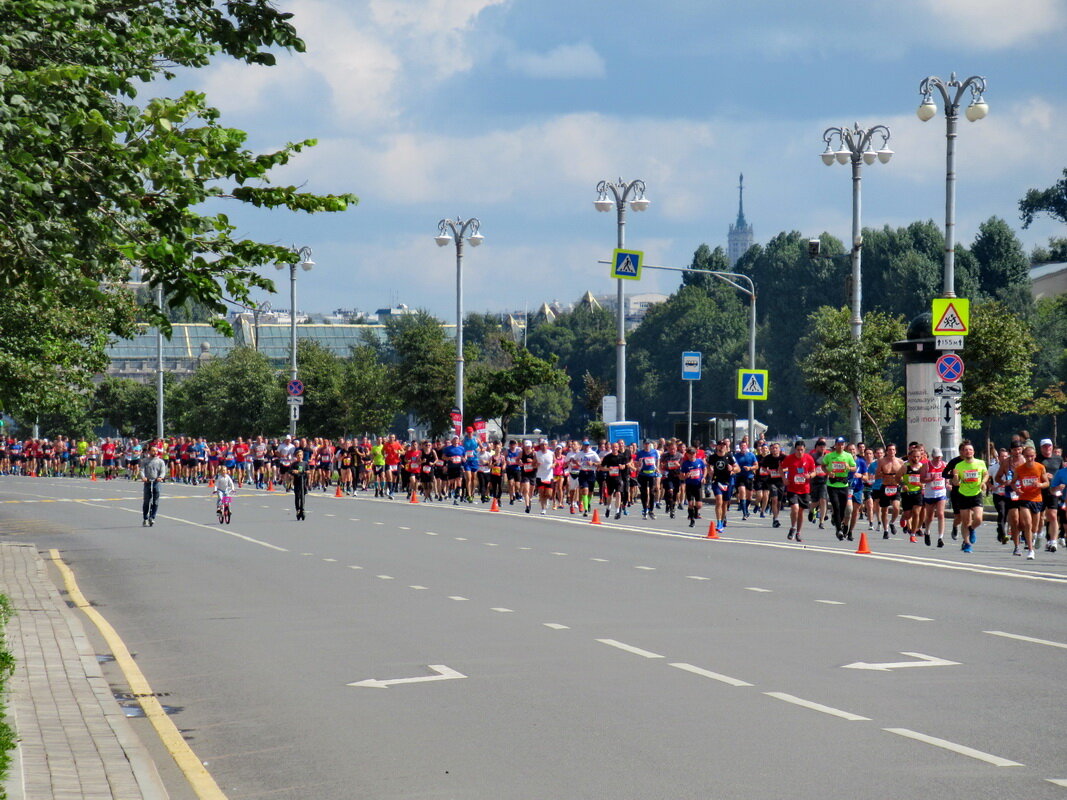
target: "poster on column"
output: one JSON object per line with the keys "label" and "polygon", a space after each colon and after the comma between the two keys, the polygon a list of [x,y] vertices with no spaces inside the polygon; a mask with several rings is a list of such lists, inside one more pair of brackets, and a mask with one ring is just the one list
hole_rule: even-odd
{"label": "poster on column", "polygon": [[[918,441],[924,443],[928,449],[941,444],[942,409],[939,395],[934,391],[939,382],[934,363],[911,363],[906,365],[906,428],[908,441]],[[954,420],[957,442],[960,435],[960,419],[957,413]]]}
{"label": "poster on column", "polygon": [[474,428],[475,436],[480,442],[484,444],[487,442],[488,436],[487,426],[485,420],[478,416],[474,421]]}
{"label": "poster on column", "polygon": [[451,418],[453,430],[453,435],[462,438],[462,424],[463,416],[459,409],[453,408],[451,412]]}

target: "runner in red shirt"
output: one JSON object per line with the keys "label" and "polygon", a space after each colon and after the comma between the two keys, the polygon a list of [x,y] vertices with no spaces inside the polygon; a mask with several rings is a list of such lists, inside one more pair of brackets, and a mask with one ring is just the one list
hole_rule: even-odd
{"label": "runner in red shirt", "polygon": [[383,445],[383,451],[386,468],[386,486],[388,498],[393,500],[393,494],[397,492],[399,487],[399,467],[404,446],[399,442],[394,434],[390,434],[387,441]]}
{"label": "runner in red shirt", "polygon": [[786,539],[802,542],[801,531],[803,521],[810,504],[810,481],[816,470],[816,464],[812,456],[805,452],[806,446],[801,439],[795,443],[792,454],[784,458],[782,464],[787,503],[790,505],[790,513],[791,525]]}

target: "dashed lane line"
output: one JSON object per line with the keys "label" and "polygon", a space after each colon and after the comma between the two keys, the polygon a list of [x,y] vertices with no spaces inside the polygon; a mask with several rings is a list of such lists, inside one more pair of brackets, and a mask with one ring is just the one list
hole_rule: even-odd
{"label": "dashed lane line", "polygon": [[703,669],[684,662],[670,663],[669,666],[707,678],[731,685],[737,687],[749,687],[754,685],[742,680]]}
{"label": "dashed lane line", "polygon": [[946,740],[924,734],[904,728],[884,728],[885,731],[970,757],[1000,767],[1020,767],[1025,765],[1020,763]]}
{"label": "dashed lane line", "polygon": [[513,613],[515,612],[511,609],[500,607],[495,607],[490,609],[495,612],[502,613]]}
{"label": "dashed lane line", "polygon": [[773,698],[789,703],[816,711],[850,721],[870,721],[870,718],[855,714],[808,700],[789,694],[781,692],[764,692],[764,694]]}
{"label": "dashed lane line", "polygon": [[841,601],[817,599],[814,602],[827,605],[845,605],[846,603]]}
{"label": "dashed lane line", "polygon": [[563,625],[559,623],[543,623],[544,627],[547,627],[554,630],[570,630],[569,626]]}
{"label": "dashed lane line", "polygon": [[900,618],[923,622],[935,621],[931,618],[915,615],[900,614],[896,615]]}
{"label": "dashed lane line", "polygon": [[747,590],[759,593],[771,593],[773,590],[760,587],[743,587]]}
{"label": "dashed lane line", "polygon": [[664,656],[612,639],[597,639],[596,641],[636,655],[651,659],[655,659],[664,658]]}
{"label": "dashed lane line", "polygon": [[1000,631],[982,631],[985,633],[991,635],[1032,643],[1044,645],[1063,649],[1067,649],[1067,644],[1053,641]]}

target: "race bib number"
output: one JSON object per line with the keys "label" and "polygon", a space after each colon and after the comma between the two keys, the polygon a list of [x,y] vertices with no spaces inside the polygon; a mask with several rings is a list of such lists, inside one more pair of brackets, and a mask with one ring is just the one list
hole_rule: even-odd
{"label": "race bib number", "polygon": [[609,476],[616,477],[619,475],[620,471],[618,467],[609,467],[608,472]]}
{"label": "race bib number", "polygon": [[773,469],[769,471],[769,477],[776,479],[782,476],[781,470]]}
{"label": "race bib number", "polygon": [[799,472],[793,475],[793,484],[804,484],[807,482],[807,478],[806,474],[802,472]]}
{"label": "race bib number", "polygon": [[980,473],[978,470],[965,470],[963,473],[963,482],[968,483],[974,483],[979,481],[979,477]]}
{"label": "race bib number", "polygon": [[908,484],[912,486],[918,486],[920,483],[920,476],[917,474],[908,474],[906,477]]}
{"label": "race bib number", "polygon": [[943,478],[939,478],[930,481],[928,485],[929,489],[937,492],[942,491],[945,487],[945,482]]}
{"label": "race bib number", "polygon": [[884,493],[887,497],[891,497],[896,495],[899,487],[895,486],[884,486]]}
{"label": "race bib number", "polygon": [[840,461],[836,461],[831,463],[831,468],[834,474],[848,473],[848,466],[847,462]]}
{"label": "race bib number", "polygon": [[1025,487],[1032,487],[1037,485],[1037,479],[1034,477],[1024,477],[1022,480],[1022,485]]}

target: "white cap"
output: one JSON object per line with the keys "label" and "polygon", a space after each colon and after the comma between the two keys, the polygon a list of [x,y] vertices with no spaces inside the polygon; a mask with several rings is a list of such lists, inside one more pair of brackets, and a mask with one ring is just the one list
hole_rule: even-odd
{"label": "white cap", "polygon": [[1048,438],[1047,438],[1040,440],[1040,445],[1043,446],[1047,445],[1052,446],[1053,444],[1052,440]]}
{"label": "white cap", "polygon": [[525,440],[523,444],[523,445],[528,447],[533,445],[531,440]]}

